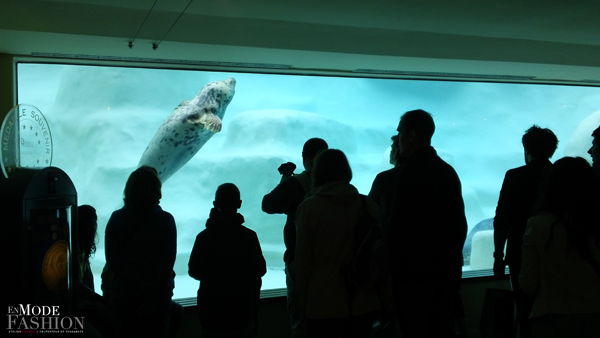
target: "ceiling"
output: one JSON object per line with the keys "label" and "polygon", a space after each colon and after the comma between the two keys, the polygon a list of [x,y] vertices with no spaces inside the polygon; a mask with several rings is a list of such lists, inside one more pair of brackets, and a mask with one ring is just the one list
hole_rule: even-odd
{"label": "ceiling", "polygon": [[257,0],[247,1],[217,0],[1,0],[0,5],[0,53],[31,57],[43,56],[62,62],[65,58],[83,61],[98,60],[148,62],[166,67],[258,69],[264,71],[372,76],[495,79],[513,81],[575,83],[600,85],[600,0],[509,0],[495,1],[465,0],[461,1],[327,0],[313,1]]}

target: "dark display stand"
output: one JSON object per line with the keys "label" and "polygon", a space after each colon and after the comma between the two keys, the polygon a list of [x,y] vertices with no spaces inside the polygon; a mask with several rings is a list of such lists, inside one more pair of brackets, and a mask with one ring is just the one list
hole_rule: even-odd
{"label": "dark display stand", "polygon": [[2,232],[4,267],[3,276],[4,281],[3,294],[9,305],[27,304],[38,305],[60,305],[61,314],[68,314],[74,310],[77,303],[78,268],[77,259],[77,193],[71,180],[64,171],[55,167],[48,167],[43,169],[18,169],[8,179],[0,176],[0,192],[1,198],[0,219]]}

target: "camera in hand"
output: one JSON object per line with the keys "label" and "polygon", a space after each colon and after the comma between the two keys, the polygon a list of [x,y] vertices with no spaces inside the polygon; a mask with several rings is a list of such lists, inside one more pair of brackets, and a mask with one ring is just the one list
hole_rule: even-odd
{"label": "camera in hand", "polygon": [[295,164],[291,162],[289,162],[281,164],[278,170],[281,175],[293,175],[294,170],[296,169],[296,165]]}

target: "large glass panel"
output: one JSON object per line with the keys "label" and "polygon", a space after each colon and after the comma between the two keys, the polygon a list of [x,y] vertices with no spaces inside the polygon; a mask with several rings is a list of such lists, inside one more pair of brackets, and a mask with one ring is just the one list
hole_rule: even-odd
{"label": "large glass panel", "polygon": [[[198,283],[187,275],[187,263],[196,234],[204,228],[217,186],[225,182],[235,183],[241,190],[243,203],[240,211],[245,217],[247,226],[257,232],[268,264],[268,272],[263,281],[263,289],[285,288],[282,256],[284,249],[282,234],[286,216],[265,214],[261,210],[261,199],[281,180],[276,168],[283,162],[292,161],[302,170],[301,149],[304,141],[312,137],[322,137],[334,148],[342,149],[348,156],[354,173],[353,184],[363,193],[367,193],[376,174],[390,167],[388,160],[390,137],[395,134],[399,118],[405,111],[421,108],[433,114],[436,124],[433,145],[441,156],[455,168],[461,179],[470,233],[475,228],[483,230],[490,227],[504,175],[507,170],[524,164],[521,138],[525,130],[534,124],[553,129],[561,142],[553,160],[567,155],[588,158],[587,151],[591,143],[590,133],[600,122],[600,88],[550,85],[430,81],[254,74],[95,66],[38,64],[22,63],[18,65],[18,102],[36,105],[47,118],[54,142],[54,165],[61,168],[71,177],[78,191],[78,202],[95,206],[99,216],[99,246],[92,263],[97,285],[104,262],[103,242],[105,225],[111,213],[121,207],[125,181],[161,124],[180,102],[192,99],[207,82],[236,78],[235,95],[224,116],[222,130],[211,138],[190,161],[164,183],[161,206],[174,215],[178,228],[178,247],[175,298],[195,297]],[[492,268],[490,232],[470,237],[465,247],[466,270]],[[415,238],[428,250],[426,238]]]}

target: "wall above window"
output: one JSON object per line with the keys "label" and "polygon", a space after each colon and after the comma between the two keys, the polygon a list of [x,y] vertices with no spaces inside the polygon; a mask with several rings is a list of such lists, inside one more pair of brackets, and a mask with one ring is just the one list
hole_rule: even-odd
{"label": "wall above window", "polygon": [[459,2],[437,1],[382,1],[375,3],[343,0],[329,1],[290,2],[271,0],[226,2],[220,1],[159,0],[155,1],[85,0],[62,1],[58,0],[4,0],[0,13],[0,53],[28,56],[37,55],[64,57],[81,56],[104,59],[148,61],[165,60],[180,67],[197,62],[223,63],[227,66],[243,67],[250,64],[285,65],[298,72],[335,74],[351,73],[357,70],[373,70],[382,76],[399,77],[434,78],[467,74],[469,78],[499,76],[506,78],[524,77],[541,82],[600,84],[600,20],[596,20],[600,4],[595,0],[522,3],[518,1],[487,2],[473,1]]}

